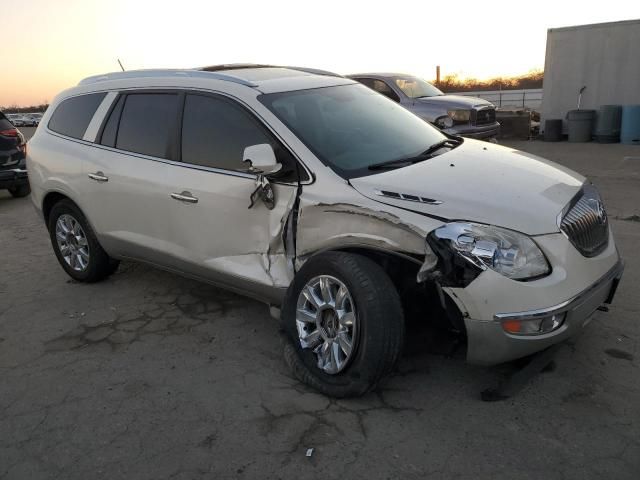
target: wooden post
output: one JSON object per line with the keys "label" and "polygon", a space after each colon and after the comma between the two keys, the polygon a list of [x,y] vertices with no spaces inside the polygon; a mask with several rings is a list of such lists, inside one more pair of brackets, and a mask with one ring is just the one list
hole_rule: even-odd
{"label": "wooden post", "polygon": [[436,85],[439,85],[440,83],[440,65],[436,66]]}

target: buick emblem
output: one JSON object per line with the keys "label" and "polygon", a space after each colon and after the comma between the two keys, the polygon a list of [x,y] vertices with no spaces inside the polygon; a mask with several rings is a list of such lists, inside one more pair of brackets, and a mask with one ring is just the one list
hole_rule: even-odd
{"label": "buick emblem", "polygon": [[605,210],[604,205],[601,200],[595,199],[591,199],[589,203],[590,203],[593,210],[597,217],[598,223],[601,225],[605,225],[607,222],[607,215]]}
{"label": "buick emblem", "polygon": [[604,226],[607,222],[607,215],[603,204],[600,200],[599,202],[598,200],[596,209],[598,216],[599,223]]}

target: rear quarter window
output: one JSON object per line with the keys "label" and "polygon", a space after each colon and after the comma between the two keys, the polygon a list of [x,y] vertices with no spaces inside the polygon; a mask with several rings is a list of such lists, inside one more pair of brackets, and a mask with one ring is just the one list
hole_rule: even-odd
{"label": "rear quarter window", "polygon": [[64,100],[56,109],[49,120],[48,127],[52,131],[75,138],[81,139],[98,107],[106,95],[106,93],[97,93],[93,94],[81,95]]}

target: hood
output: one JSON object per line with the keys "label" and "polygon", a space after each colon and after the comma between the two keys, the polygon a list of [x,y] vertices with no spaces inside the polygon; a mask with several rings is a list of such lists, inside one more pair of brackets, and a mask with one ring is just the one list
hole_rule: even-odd
{"label": "hood", "polygon": [[493,104],[481,98],[455,95],[444,95],[440,96],[436,96],[420,98],[415,99],[417,104],[424,104],[436,106],[441,106],[444,108],[467,109],[471,109],[476,106],[492,106]]}
{"label": "hood", "polygon": [[[354,188],[363,195],[376,201],[410,210],[451,220],[464,220],[505,227],[531,235],[559,232],[556,222],[557,216],[582,186],[586,178],[551,161],[520,151],[483,142],[467,139],[464,143],[448,152],[410,166],[350,180]],[[429,198],[442,203],[432,204],[383,196],[378,193],[384,191]]]}

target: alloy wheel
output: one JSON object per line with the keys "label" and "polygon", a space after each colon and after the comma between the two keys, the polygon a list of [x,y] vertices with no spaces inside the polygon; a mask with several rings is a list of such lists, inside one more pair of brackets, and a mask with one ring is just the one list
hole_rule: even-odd
{"label": "alloy wheel", "polygon": [[296,312],[296,324],[300,343],[303,349],[310,349],[316,354],[318,367],[328,374],[337,374],[346,367],[354,354],[357,338],[357,318],[354,304],[348,289],[344,283],[334,277],[326,275],[321,275],[310,280],[302,289],[298,298]]}
{"label": "alloy wheel", "polygon": [[57,219],[56,226],[56,238],[59,251],[64,260],[74,271],[81,272],[88,268],[90,257],[89,247],[85,232],[79,222],[72,216],[68,214],[63,214]]}

